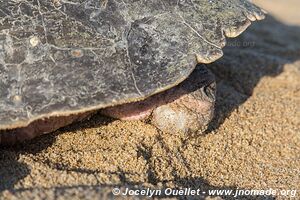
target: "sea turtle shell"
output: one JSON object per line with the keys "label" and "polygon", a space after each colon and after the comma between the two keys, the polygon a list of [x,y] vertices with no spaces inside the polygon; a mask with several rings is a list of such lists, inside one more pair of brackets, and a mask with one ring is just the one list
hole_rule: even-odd
{"label": "sea turtle shell", "polygon": [[177,85],[189,76],[198,62],[203,63],[211,63],[222,56],[222,48],[225,44],[225,36],[234,37],[238,35],[250,25],[250,22],[264,17],[262,10],[246,0],[111,0],[0,0],[0,129],[11,129],[25,126],[38,119],[56,116],[64,116],[99,109],[110,106],[141,100]]}

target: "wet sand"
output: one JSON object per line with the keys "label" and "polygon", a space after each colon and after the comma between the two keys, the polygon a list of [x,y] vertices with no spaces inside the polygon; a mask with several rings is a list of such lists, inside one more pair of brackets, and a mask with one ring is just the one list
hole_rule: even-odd
{"label": "wet sand", "polygon": [[[285,1],[287,6],[281,6],[280,1],[256,0],[256,2],[271,14],[266,20],[256,23],[237,39],[229,40],[222,59],[208,66],[217,78],[218,90],[216,112],[215,118],[204,135],[165,134],[158,131],[152,126],[143,122],[123,122],[96,115],[89,120],[60,129],[54,133],[42,136],[30,142],[12,148],[0,149],[0,199],[101,199],[116,198],[110,193],[113,187],[146,188],[189,188],[205,190],[212,189],[277,189],[298,190],[295,199],[300,198],[300,87],[300,15],[295,8],[300,6],[295,0]],[[289,199],[286,197],[278,195],[270,197],[243,196],[239,199]],[[235,199],[231,196],[209,197],[203,193],[200,198],[191,196],[188,199]]]}

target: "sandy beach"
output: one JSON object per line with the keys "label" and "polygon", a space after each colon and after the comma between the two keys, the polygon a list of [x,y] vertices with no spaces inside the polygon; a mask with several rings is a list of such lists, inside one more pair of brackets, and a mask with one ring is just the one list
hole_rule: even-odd
{"label": "sandy beach", "polygon": [[[90,119],[61,129],[53,133],[41,136],[29,142],[12,147],[0,149],[0,199],[138,199],[133,196],[113,196],[112,188],[120,188],[122,192],[127,189],[146,188],[163,190],[170,188],[190,188],[205,191],[220,189],[225,190],[264,190],[273,189],[279,192],[275,195],[265,196],[242,195],[236,198],[232,195],[216,195],[212,197],[203,193],[199,196],[171,197],[175,199],[288,199],[295,195],[294,199],[300,199],[300,31],[300,0],[256,0],[252,2],[258,4],[269,13],[265,20],[254,23],[247,31],[237,38],[228,40],[222,59],[207,66],[217,77],[217,101],[215,117],[204,135],[168,134],[158,131],[154,126],[140,121],[134,122],[124,122],[103,117],[97,114]],[[160,199],[168,198],[167,194],[154,197]],[[280,194],[280,191],[288,191],[297,193]]]}

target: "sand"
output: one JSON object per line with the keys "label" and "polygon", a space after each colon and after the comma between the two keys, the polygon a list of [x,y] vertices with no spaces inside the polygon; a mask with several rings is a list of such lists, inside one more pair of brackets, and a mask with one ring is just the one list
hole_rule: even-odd
{"label": "sand", "polygon": [[[300,81],[300,14],[295,7],[299,7],[297,0],[284,1],[287,6],[280,6],[281,1],[255,0],[270,13],[266,20],[256,23],[237,39],[228,41],[228,47],[224,50],[225,56],[217,62],[208,66],[217,77],[218,88],[216,112],[216,116],[204,135],[167,134],[159,132],[153,126],[143,122],[123,122],[106,118],[96,115],[89,120],[60,129],[54,133],[42,136],[30,142],[11,148],[0,148],[0,199],[104,199],[115,198],[110,191],[113,187],[127,188],[189,188],[205,191],[212,189],[257,189],[298,190],[295,199],[300,199]],[[279,195],[268,196],[242,196],[238,199],[286,199],[290,197]],[[232,196],[209,197],[206,193],[199,196],[180,197],[191,199],[236,199]],[[116,196],[122,199],[129,199],[129,197]],[[167,198],[167,196],[158,196],[155,198]]]}

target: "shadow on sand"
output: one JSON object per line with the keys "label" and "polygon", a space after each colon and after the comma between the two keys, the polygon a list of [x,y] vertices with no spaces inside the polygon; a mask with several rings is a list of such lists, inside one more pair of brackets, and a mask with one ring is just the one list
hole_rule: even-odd
{"label": "shadow on sand", "polygon": [[206,132],[209,134],[212,131],[216,129],[230,116],[231,112],[237,108],[246,101],[252,94],[254,89],[261,79],[262,78],[268,76],[274,77],[282,73],[284,64],[292,63],[300,59],[300,36],[300,27],[296,26],[288,26],[281,23],[269,15],[265,20],[252,26],[238,38],[228,40],[227,47],[224,48],[224,57],[213,64],[208,65],[208,68],[215,74],[217,81],[217,99],[215,112],[215,116]]}
{"label": "shadow on sand", "polygon": [[[283,66],[288,63],[292,63],[300,58],[299,43],[300,45],[300,27],[284,25],[270,16],[264,21],[253,25],[247,32],[237,39],[229,41],[224,51],[225,56],[214,64],[209,65],[209,67],[217,77],[218,89],[216,111],[215,119],[211,123],[207,132],[208,133],[217,128],[223,123],[233,110],[237,108],[247,100],[262,77],[269,76],[276,76],[283,71]],[[57,135],[66,130],[71,131],[79,128],[87,128],[94,127],[109,123],[109,120],[105,120],[101,117],[95,116],[92,122],[82,123],[69,126],[60,130],[55,133],[42,136],[27,143],[18,145],[10,148],[0,148],[0,195],[5,190],[16,192],[14,186],[21,180],[30,174],[30,169],[22,160],[22,156],[26,154],[35,154],[52,145],[55,141]],[[190,187],[196,189],[200,189],[205,191],[209,189],[217,189],[236,190],[236,186],[220,187],[215,187],[200,177],[192,177],[180,178],[178,172],[174,171],[173,174],[174,180],[164,180],[164,182],[172,181],[177,188],[185,188]],[[143,183],[130,182],[126,178],[127,173],[119,169],[116,173],[119,177],[121,183],[118,187],[128,186],[133,188]],[[88,169],[74,169],[63,165],[63,163],[55,163],[55,166],[60,166],[58,170],[63,170],[91,174],[96,172]],[[149,166],[148,175],[148,183],[155,186],[158,182],[154,169]],[[151,151],[146,151],[138,147],[138,152],[144,159],[147,163],[152,156]],[[55,189],[62,191],[70,189],[70,187],[59,187]],[[96,187],[113,187],[113,185],[100,184]],[[188,168],[192,168],[187,161],[182,163]],[[172,165],[172,158],[168,158],[170,167]],[[224,196],[224,199],[232,199],[232,197]],[[79,185],[73,187],[91,187]],[[245,199],[253,199],[253,196],[249,196]],[[203,194],[202,198],[208,195]],[[271,197],[268,199],[275,199]]]}

